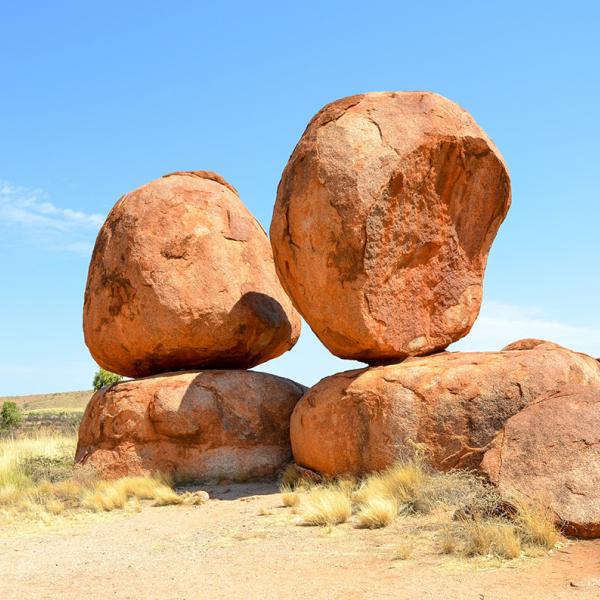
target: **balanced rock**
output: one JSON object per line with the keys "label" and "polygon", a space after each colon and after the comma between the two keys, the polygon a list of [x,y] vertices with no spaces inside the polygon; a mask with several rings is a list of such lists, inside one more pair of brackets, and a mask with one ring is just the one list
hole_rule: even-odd
{"label": "balanced rock", "polygon": [[201,171],[174,173],[154,181],[124,196],[113,208],[99,234],[90,265],[84,303],[84,331],[86,343],[96,361],[106,369],[132,378],[177,370],[205,368],[249,368],[279,355],[292,347],[299,336],[300,319],[278,281],[267,235],[243,204],[234,189],[217,174]]}
{"label": "balanced rock", "polygon": [[590,357],[559,347],[491,353],[443,353],[427,357],[411,358],[402,363],[345,372],[328,377],[309,389],[296,406],[291,419],[291,444],[296,464],[327,475],[358,474],[385,469],[391,465],[415,443],[425,445],[432,466],[444,470],[455,468],[478,468],[488,445],[508,419],[539,397],[553,392],[568,384],[600,384],[600,364]]}
{"label": "balanced rock", "polygon": [[290,458],[289,421],[292,410],[306,388],[290,380],[263,373],[241,370],[215,370],[176,373],[114,384],[103,388],[94,395],[86,409],[80,428],[76,459],[77,463],[90,466],[105,478],[156,472],[200,479],[242,479],[273,476]]}
{"label": "balanced rock", "polygon": [[289,160],[281,178],[270,231],[276,266],[282,283],[298,309],[321,341],[337,356],[372,363],[388,362],[442,350],[469,332],[479,312],[482,295],[482,280],[491,244],[510,206],[510,180],[504,161],[496,147],[470,115],[448,99],[429,92],[368,93],[343,99],[326,106],[312,119]]}
{"label": "balanced rock", "polygon": [[554,511],[557,521],[568,534],[584,538],[600,537],[600,386],[570,386],[535,401],[507,421],[483,459],[481,468],[499,488],[501,495],[508,501],[516,497],[546,503]]}

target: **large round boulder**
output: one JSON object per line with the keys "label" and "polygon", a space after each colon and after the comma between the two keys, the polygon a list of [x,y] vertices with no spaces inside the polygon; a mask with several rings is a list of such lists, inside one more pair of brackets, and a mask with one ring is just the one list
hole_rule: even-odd
{"label": "large round boulder", "polygon": [[291,419],[291,442],[295,461],[300,465],[327,475],[361,474],[387,468],[418,444],[425,448],[432,466],[444,470],[455,468],[477,469],[488,446],[507,420],[537,398],[555,391],[568,384],[600,384],[600,365],[591,357],[562,348],[550,347],[492,353],[443,353],[427,357],[411,358],[402,363],[345,372],[328,377],[309,389],[296,406]]}
{"label": "large round boulder", "polygon": [[523,498],[547,504],[555,513],[557,521],[568,534],[584,538],[600,538],[600,386],[570,386],[550,395],[540,398],[506,421],[503,430],[499,432],[482,461],[482,469],[498,487],[503,498],[509,501],[515,498]]}
{"label": "large round boulder", "polygon": [[102,388],[93,397],[87,407],[80,426],[76,462],[93,468],[104,478],[159,472],[173,476],[203,480],[224,478],[241,480],[259,477],[271,477],[290,460],[289,423],[291,412],[306,388],[290,380],[259,372],[240,370],[215,370],[176,373],[123,382]]}
{"label": "large round boulder", "polygon": [[106,369],[132,378],[177,370],[205,368],[249,368],[282,354],[293,346],[299,336],[300,319],[277,279],[268,236],[243,204],[235,190],[217,174],[202,171],[172,173],[123,196],[111,211],[98,236],[90,265],[85,296],[83,325],[86,343],[95,360]]}
{"label": "large round boulder", "polygon": [[511,203],[510,179],[504,162],[495,145],[467,112],[443,96],[427,92],[367,93],[339,100],[325,107],[312,119],[289,160],[281,178],[270,231],[276,265],[281,281],[300,312],[321,341],[337,356],[375,364],[440,351],[469,332],[479,312],[482,295],[482,280],[490,247]]}

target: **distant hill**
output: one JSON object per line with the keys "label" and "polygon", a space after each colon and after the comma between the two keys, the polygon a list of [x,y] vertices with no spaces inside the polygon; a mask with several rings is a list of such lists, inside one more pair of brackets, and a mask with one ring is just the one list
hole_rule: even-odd
{"label": "distant hill", "polygon": [[52,409],[57,411],[64,410],[79,410],[83,411],[93,394],[93,390],[84,390],[86,391],[63,392],[39,395],[11,396],[0,396],[0,406],[5,401],[10,401],[14,402],[25,412],[36,410]]}

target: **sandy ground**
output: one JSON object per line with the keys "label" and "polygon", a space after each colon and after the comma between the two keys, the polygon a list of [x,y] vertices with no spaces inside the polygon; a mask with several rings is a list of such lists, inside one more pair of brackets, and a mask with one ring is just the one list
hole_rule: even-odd
{"label": "sandy ground", "polygon": [[[295,525],[296,516],[283,507],[273,485],[247,484],[207,489],[213,498],[203,506],[144,507],[141,513],[86,517],[81,520],[65,520],[44,529],[5,528],[0,534],[0,596],[2,600],[82,599],[185,600],[235,598],[248,599],[471,599],[475,600],[579,598],[600,599],[600,542],[578,542],[554,552],[552,556],[514,561],[508,564],[443,557],[428,545],[428,522],[403,519],[381,531],[360,530],[348,524],[330,530]],[[397,550],[414,544],[414,551],[410,559],[398,560]]]}

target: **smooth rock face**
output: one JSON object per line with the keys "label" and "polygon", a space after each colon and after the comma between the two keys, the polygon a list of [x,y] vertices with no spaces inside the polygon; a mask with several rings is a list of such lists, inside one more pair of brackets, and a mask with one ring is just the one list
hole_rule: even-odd
{"label": "smooth rock face", "polygon": [[300,319],[278,281],[267,235],[243,204],[234,189],[216,174],[207,172],[180,172],[158,179],[124,196],[113,208],[97,239],[89,270],[84,307],[84,331],[86,343],[95,360],[106,369],[133,378],[183,369],[212,368],[249,368],[282,354],[294,345],[300,333]]}
{"label": "smooth rock face", "polygon": [[291,299],[318,337],[337,356],[373,363],[397,361],[411,355],[424,355],[443,349],[469,332],[479,312],[482,295],[482,280],[491,244],[509,208],[511,195],[509,175],[499,151],[470,115],[450,100],[429,92],[368,93],[339,100],[323,108],[309,124],[285,168],[279,186],[270,233],[278,274]]}
{"label": "smooth rock face", "polygon": [[508,500],[517,496],[547,503],[554,510],[558,522],[564,526],[566,533],[583,538],[600,537],[600,386],[569,386],[558,392],[535,401],[507,421],[482,461],[482,469],[499,488],[502,496]]}
{"label": "smooth rock face", "polygon": [[177,476],[188,476],[200,479],[242,479],[273,476],[291,457],[289,438],[289,419],[294,406],[306,388],[290,380],[259,372],[234,370],[175,373],[120,383],[105,387],[95,394],[87,407],[80,428],[75,462],[93,467],[105,478],[156,472]]}
{"label": "smooth rock face", "polygon": [[591,357],[558,347],[493,353],[444,353],[428,357],[407,359],[404,363],[345,372],[325,378],[307,392],[296,406],[291,419],[291,440],[295,463],[327,475],[365,473],[390,467],[414,442],[426,445],[432,466],[444,470],[455,468],[477,468],[489,444],[507,420],[537,398],[555,391],[567,384],[600,384],[600,365]]}

